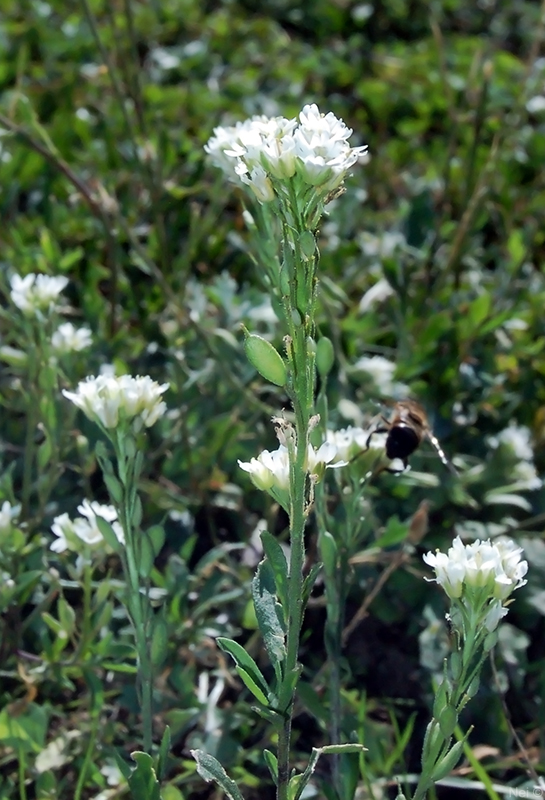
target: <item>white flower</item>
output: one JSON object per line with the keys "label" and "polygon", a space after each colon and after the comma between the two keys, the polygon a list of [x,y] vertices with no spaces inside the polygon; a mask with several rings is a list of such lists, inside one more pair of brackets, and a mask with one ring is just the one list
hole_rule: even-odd
{"label": "white flower", "polygon": [[336,454],[335,461],[350,462],[355,456],[373,446],[376,437],[369,438],[371,431],[358,427],[349,426],[349,427],[335,431],[329,429],[326,433],[326,440],[334,445],[336,449]]}
{"label": "white flower", "polygon": [[105,547],[103,538],[96,521],[97,515],[110,522],[119,542],[125,544],[123,529],[117,519],[117,513],[114,507],[84,500],[77,510],[82,515],[74,520],[70,519],[67,513],[55,517],[51,529],[58,538],[51,545],[50,549],[59,553],[68,550],[80,552],[82,543],[92,549],[96,549],[100,545]]}
{"label": "white flower", "polygon": [[[250,474],[253,482],[256,487],[262,490],[276,489],[285,490],[289,488],[289,457],[288,448],[284,445],[280,445],[276,451],[264,451],[256,458],[252,458],[250,462],[238,461],[239,467]],[[334,463],[337,455],[337,449],[333,443],[325,442],[317,450],[309,443],[308,448],[306,470],[318,480],[322,477],[326,468],[335,468],[347,465],[345,461]]]}
{"label": "white flower", "polygon": [[53,333],[51,342],[54,350],[61,354],[66,354],[72,352],[78,352],[88,347],[92,344],[92,338],[90,329],[85,327],[81,328],[76,328],[71,322],[67,322],[60,325],[58,329]]}
{"label": "white flower", "polygon": [[[460,537],[456,537],[446,555],[438,551],[434,554],[430,552],[423,556],[424,561],[435,569],[437,583],[441,585],[452,600],[462,599],[469,607],[475,603],[481,605],[488,600],[505,601],[513,591],[526,583],[524,577],[528,568],[527,562],[521,560],[522,550],[511,540],[501,537],[493,541],[476,541],[467,545],[463,544]],[[496,620],[496,625],[502,615],[497,610],[490,613],[487,626]]]}
{"label": "white flower", "polygon": [[542,479],[537,474],[536,469],[533,463],[528,461],[520,461],[514,466],[512,476],[518,490],[536,490],[542,487],[543,483]]}
{"label": "white flower", "polygon": [[359,312],[363,314],[370,310],[393,294],[394,290],[385,278],[381,278],[368,290],[365,293],[361,299],[358,308]]}
{"label": "white flower", "polygon": [[512,450],[515,456],[520,460],[529,461],[533,461],[533,450],[531,446],[531,432],[529,428],[525,426],[520,426],[512,422],[508,427],[504,429],[497,435],[489,438],[489,443],[491,447],[496,448],[501,445],[504,445]]}
{"label": "white flower", "polygon": [[96,377],[89,377],[84,381],[80,382],[75,392],[63,391],[63,394],[85,413],[88,418],[107,429],[115,428],[122,421],[133,421],[137,430],[143,425],[150,427],[165,413],[167,408],[160,395],[168,389],[169,384],[160,385],[147,376],[134,377],[126,375],[117,377],[102,375]]}
{"label": "white flower", "polygon": [[20,512],[20,506],[12,506],[9,501],[4,501],[0,510],[0,534],[8,533],[11,531],[13,519],[17,517]]}
{"label": "white flower", "polygon": [[289,485],[289,456],[287,447],[281,444],[276,451],[262,451],[257,458],[252,458],[250,462],[246,462],[238,461],[239,467],[250,474],[252,480],[256,487],[262,490],[268,490],[272,488],[287,489]]}
{"label": "white flower", "polygon": [[406,389],[403,384],[395,382],[393,378],[396,369],[396,365],[385,357],[377,355],[378,356],[363,356],[353,365],[353,370],[363,372],[371,378],[375,386],[383,396],[391,397],[398,396],[403,393]]}
{"label": "white flower", "polygon": [[51,312],[57,308],[58,297],[68,283],[68,279],[63,276],[52,277],[47,275],[30,273],[24,277],[13,275],[10,280],[11,288],[10,296],[14,304],[29,316],[37,315],[41,312]]}
{"label": "white flower", "polygon": [[367,153],[367,146],[352,148],[347,142],[353,131],[331,112],[326,115],[321,114],[317,106],[313,104],[304,107],[300,113],[299,120],[276,117],[256,116],[229,128],[218,127],[204,148],[215,165],[221,168],[232,181],[237,182],[237,178],[248,185],[261,203],[271,201],[274,197],[274,180],[288,180],[298,176],[305,183],[319,188],[319,193],[325,197],[341,185],[348,170]]}

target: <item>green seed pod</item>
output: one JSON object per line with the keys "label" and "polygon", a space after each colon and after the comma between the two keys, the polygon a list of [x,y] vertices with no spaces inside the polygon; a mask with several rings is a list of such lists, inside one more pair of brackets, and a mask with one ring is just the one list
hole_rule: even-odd
{"label": "green seed pod", "polygon": [[150,654],[152,663],[155,666],[160,666],[166,657],[168,644],[168,632],[165,620],[157,615],[153,621],[153,630],[151,640]]}
{"label": "green seed pod", "polygon": [[451,705],[446,705],[439,716],[439,726],[446,741],[452,736],[458,720],[458,716],[455,708]]}
{"label": "green seed pod", "polygon": [[462,660],[461,653],[457,651],[453,651],[450,656],[450,668],[453,680],[456,681],[459,679],[462,673]]}
{"label": "green seed pod", "polygon": [[330,339],[324,336],[320,338],[317,344],[316,364],[320,377],[323,378],[327,377],[333,366],[335,358],[333,345]]}
{"label": "green seed pod", "polygon": [[329,575],[335,574],[337,563],[337,556],[338,554],[336,542],[332,534],[327,531],[322,531],[319,536],[318,541],[318,546],[321,560],[323,561],[325,571]]}
{"label": "green seed pod", "polygon": [[434,700],[432,716],[439,721],[442,713],[448,704],[448,691],[449,685],[447,680],[444,678],[438,689]]}
{"label": "green seed pod", "polygon": [[299,243],[301,248],[301,252],[304,258],[308,260],[314,256],[316,249],[316,243],[314,235],[311,231],[307,230],[302,233],[299,238]]}
{"label": "green seed pod", "polygon": [[432,772],[431,778],[431,782],[434,783],[443,778],[450,772],[452,771],[458,762],[463,751],[465,740],[463,740],[456,743],[443,759],[437,764]]}
{"label": "green seed pod", "polygon": [[479,688],[480,683],[480,679],[478,675],[476,675],[471,682],[467,688],[466,693],[470,698],[474,697],[477,693]]}
{"label": "green seed pod", "polygon": [[282,358],[271,343],[260,336],[254,334],[250,334],[246,336],[244,345],[246,354],[250,362],[265,379],[278,386],[284,386],[287,381],[287,372],[285,364]]}

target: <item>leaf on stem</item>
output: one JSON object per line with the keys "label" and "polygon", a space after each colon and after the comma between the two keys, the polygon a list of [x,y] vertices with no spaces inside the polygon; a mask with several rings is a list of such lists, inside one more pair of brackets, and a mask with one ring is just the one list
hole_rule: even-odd
{"label": "leaf on stem", "polygon": [[146,752],[136,751],[130,754],[132,758],[136,763],[136,767],[129,776],[128,781],[131,792],[131,796],[132,800],[160,800],[160,785],[154,767],[152,757]]}
{"label": "leaf on stem", "polygon": [[252,582],[252,593],[257,620],[260,628],[268,655],[274,668],[278,683],[282,678],[282,665],[286,657],[285,634],[285,626],[283,610],[276,595],[276,587],[273,569],[269,561],[265,559],[259,564],[254,578]]}
{"label": "leaf on stem", "polygon": [[216,640],[219,647],[225,652],[229,653],[234,660],[237,667],[237,671],[247,687],[262,704],[267,705],[270,690],[266,681],[261,671],[253,659],[240,644],[230,639],[223,637],[218,637]]}
{"label": "leaf on stem", "polygon": [[229,778],[223,767],[217,759],[201,750],[191,750],[190,753],[197,763],[197,770],[200,776],[207,782],[213,781],[223,790],[230,800],[243,800],[243,797],[235,782]]}
{"label": "leaf on stem", "polygon": [[123,546],[116,535],[112,526],[109,522],[98,514],[95,517],[95,521],[99,530],[106,542],[112,549],[115,553],[121,553]]}

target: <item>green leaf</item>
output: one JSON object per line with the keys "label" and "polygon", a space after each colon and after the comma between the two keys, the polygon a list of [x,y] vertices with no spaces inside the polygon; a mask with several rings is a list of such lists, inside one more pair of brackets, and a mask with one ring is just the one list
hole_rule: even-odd
{"label": "green leaf", "polygon": [[118,553],[122,551],[123,545],[119,541],[115,533],[111,524],[107,520],[96,514],[96,523],[99,530],[107,544],[116,552]]}
{"label": "green leaf", "polygon": [[121,505],[123,498],[123,489],[119,480],[112,474],[103,471],[103,478],[106,484],[112,502],[118,506]]}
{"label": "green leaf", "polygon": [[278,540],[267,531],[262,531],[261,538],[263,548],[273,572],[276,586],[276,593],[281,605],[283,609],[287,609],[288,605],[288,566],[285,554]]}
{"label": "green leaf", "polygon": [[322,569],[322,563],[316,563],[311,568],[303,583],[302,596],[301,600],[303,609],[305,609],[315,583]]}
{"label": "green leaf", "polygon": [[139,575],[143,578],[149,578],[152,570],[155,558],[154,550],[150,539],[145,536],[141,536],[139,541],[138,570]]}
{"label": "green leaf", "polygon": [[231,800],[243,800],[243,797],[235,782],[229,778],[223,767],[217,759],[201,750],[191,750],[190,753],[197,763],[197,771],[206,782],[214,781],[225,793]]}
{"label": "green leaf", "polygon": [[405,540],[408,534],[409,526],[406,522],[401,522],[397,516],[394,516],[389,519],[384,533],[373,543],[373,547],[380,548],[385,548],[393,546]]}
{"label": "green leaf", "polygon": [[225,637],[218,637],[216,641],[221,650],[230,654],[234,660],[236,664],[249,674],[252,679],[265,695],[268,696],[270,691],[267,683],[261,671],[253,659],[239,643]]}
{"label": "green leaf", "polygon": [[275,785],[277,785],[278,781],[278,761],[276,756],[272,752],[267,749],[263,751],[264,758],[269,770]]}
{"label": "green leaf", "polygon": [[274,573],[269,561],[265,559],[259,564],[254,578],[252,582],[252,594],[259,627],[262,634],[265,646],[279,682],[281,681],[281,667],[286,657],[285,634],[285,627],[282,608],[276,596],[276,589]]}
{"label": "green leaf", "polygon": [[165,531],[162,525],[157,524],[157,525],[152,526],[145,532],[145,536],[149,538],[155,556],[156,558],[163,546],[165,541]]}
{"label": "green leaf", "polygon": [[237,665],[235,668],[237,672],[246,686],[252,693],[256,699],[264,705],[268,705],[268,698],[262,691],[249,674],[241,667]]}
{"label": "green leaf", "polygon": [[156,775],[153,763],[153,758],[148,754],[140,751],[136,751],[130,754],[132,758],[136,763],[136,768],[132,771],[128,781],[131,792],[131,796],[132,800],[161,800],[160,795],[160,785]]}
{"label": "green leaf", "polygon": [[158,777],[160,780],[164,777],[166,770],[166,765],[169,753],[170,753],[171,741],[170,728],[167,724],[164,731],[160,746],[159,753],[157,757],[157,763],[156,770]]}

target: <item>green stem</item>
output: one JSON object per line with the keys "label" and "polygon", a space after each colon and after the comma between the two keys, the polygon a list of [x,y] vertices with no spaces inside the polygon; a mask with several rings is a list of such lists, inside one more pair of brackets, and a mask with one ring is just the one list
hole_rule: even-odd
{"label": "green stem", "polygon": [[127,607],[134,631],[137,654],[138,684],[143,730],[143,750],[151,755],[153,739],[153,675],[148,636],[148,625],[149,617],[147,610],[148,596],[142,596],[140,589],[140,575],[138,567],[139,553],[138,543],[132,523],[134,503],[136,495],[135,459],[130,460],[125,457],[122,442],[115,444],[119,475],[123,486],[123,496],[120,511],[120,519],[125,535],[125,547],[123,563],[128,581],[128,598]]}
{"label": "green stem", "polygon": [[[299,324],[295,323],[298,294],[297,280],[304,280],[305,270],[315,265],[306,265],[297,257],[290,289],[290,298],[284,298],[287,324],[291,340],[290,355],[293,382],[290,394],[295,415],[295,446],[290,442],[290,564],[287,618],[287,653],[285,662],[284,681],[280,691],[280,705],[286,715],[284,723],[279,733],[278,748],[278,775],[277,800],[287,800],[290,769],[291,720],[293,711],[293,704],[297,682],[298,657],[301,627],[304,610],[301,601],[303,586],[303,570],[305,553],[304,536],[308,490],[308,479],[306,466],[310,415],[313,402],[314,379],[307,348],[307,339],[313,332],[313,322],[311,316],[299,320]],[[312,309],[312,301],[309,297],[307,307]],[[298,254],[298,238],[294,250]],[[287,235],[287,226],[284,226],[284,235]]]}

